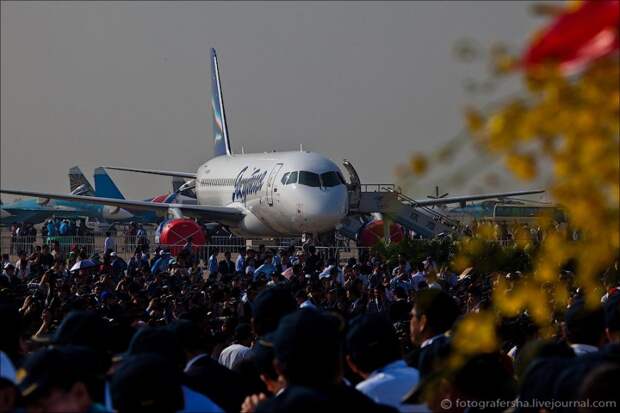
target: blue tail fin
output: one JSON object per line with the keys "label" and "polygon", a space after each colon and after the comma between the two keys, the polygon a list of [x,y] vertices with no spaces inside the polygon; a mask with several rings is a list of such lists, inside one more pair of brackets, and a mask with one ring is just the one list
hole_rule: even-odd
{"label": "blue tail fin", "polygon": [[104,197],[118,199],[125,199],[123,195],[107,173],[104,168],[99,167],[94,170],[95,196],[100,197]]}
{"label": "blue tail fin", "polygon": [[225,113],[221,86],[219,74],[219,69],[217,57],[215,49],[211,48],[211,85],[212,97],[211,101],[213,118],[214,155],[215,156],[228,155],[232,155],[228,133]]}

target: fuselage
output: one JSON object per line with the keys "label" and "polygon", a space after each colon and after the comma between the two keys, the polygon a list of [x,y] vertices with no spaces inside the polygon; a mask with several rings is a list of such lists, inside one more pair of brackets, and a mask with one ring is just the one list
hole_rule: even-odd
{"label": "fuselage", "polygon": [[[32,223],[40,223],[53,216],[68,218],[74,218],[87,217],[96,218],[103,221],[122,222],[136,220],[140,219],[124,209],[105,205],[95,205],[82,202],[47,199],[26,199],[9,204],[2,205],[2,224],[9,225],[15,223],[27,222]],[[154,216],[154,214],[149,212],[149,214]]]}
{"label": "fuselage", "polygon": [[261,236],[284,236],[331,231],[347,215],[348,203],[347,189],[340,170],[336,164],[327,158],[317,153],[300,151],[298,152],[271,152],[259,154],[245,154],[216,157],[208,161],[199,168],[196,175],[196,191],[198,203],[205,205],[233,207],[243,211],[245,217],[238,226],[229,229],[239,234]]}

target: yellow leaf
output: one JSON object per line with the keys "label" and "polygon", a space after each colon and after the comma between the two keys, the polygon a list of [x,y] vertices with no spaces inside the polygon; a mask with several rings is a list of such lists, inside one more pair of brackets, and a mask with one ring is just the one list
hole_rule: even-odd
{"label": "yellow leaf", "polygon": [[417,175],[422,175],[427,171],[428,167],[428,162],[425,156],[424,156],[420,154],[415,154],[417,155],[412,156],[410,163],[410,168],[413,173]]}

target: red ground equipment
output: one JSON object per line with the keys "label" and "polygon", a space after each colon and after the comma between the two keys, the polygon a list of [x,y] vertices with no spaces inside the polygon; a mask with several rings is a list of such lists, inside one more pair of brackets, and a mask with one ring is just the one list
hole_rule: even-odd
{"label": "red ground equipment", "polygon": [[[358,245],[365,247],[372,247],[378,242],[384,239],[384,220],[374,220],[365,225],[360,232],[358,236]],[[391,243],[399,243],[404,239],[405,233],[401,225],[394,223],[390,224],[390,235]]]}
{"label": "red ground equipment", "polygon": [[161,231],[159,239],[159,244],[163,247],[169,248],[172,255],[177,255],[190,238],[192,239],[193,252],[196,252],[197,249],[205,245],[207,241],[203,228],[193,220],[184,218],[182,219],[173,219],[165,223]]}

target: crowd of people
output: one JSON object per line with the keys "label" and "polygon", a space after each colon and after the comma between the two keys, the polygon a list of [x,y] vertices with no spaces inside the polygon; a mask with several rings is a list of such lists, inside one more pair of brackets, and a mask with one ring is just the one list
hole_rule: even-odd
{"label": "crowd of people", "polygon": [[464,314],[488,308],[493,299],[492,288],[498,276],[517,283],[522,274],[453,273],[431,256],[414,263],[405,256],[385,257],[375,254],[343,261],[320,255],[313,246],[278,250],[244,248],[236,253],[212,251],[207,260],[199,260],[190,241],[174,256],[167,249],[138,248],[128,261],[120,258],[112,241],[99,256],[76,247],[65,254],[61,249],[38,245],[33,253],[20,252],[16,263],[3,255],[0,282],[0,411],[131,412],[313,412],[322,411],[386,412],[463,411],[593,411],[591,405],[551,403],[582,400],[618,402],[617,385],[620,381],[620,291],[617,265],[602,275],[601,307],[593,309],[585,305],[580,289],[574,287],[567,311],[558,314],[555,337],[542,339],[527,312],[502,320],[497,327],[501,342],[497,350],[476,354],[456,366],[449,364],[455,349],[451,333]]}

